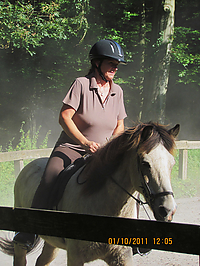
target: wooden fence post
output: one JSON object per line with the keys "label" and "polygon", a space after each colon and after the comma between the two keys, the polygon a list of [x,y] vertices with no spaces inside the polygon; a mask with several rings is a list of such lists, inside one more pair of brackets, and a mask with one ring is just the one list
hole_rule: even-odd
{"label": "wooden fence post", "polygon": [[15,178],[17,178],[17,177],[23,168],[24,167],[23,162],[23,160],[15,160],[14,162],[14,166]]}
{"label": "wooden fence post", "polygon": [[182,150],[181,148],[179,151],[179,178],[181,178],[183,180],[187,179],[187,168],[188,154],[188,150],[184,149]]}

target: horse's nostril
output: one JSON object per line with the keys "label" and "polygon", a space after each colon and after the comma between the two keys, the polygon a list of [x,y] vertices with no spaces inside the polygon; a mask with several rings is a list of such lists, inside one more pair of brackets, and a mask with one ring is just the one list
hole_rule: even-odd
{"label": "horse's nostril", "polygon": [[161,206],[159,208],[159,213],[162,217],[166,217],[168,214],[168,212],[165,207]]}

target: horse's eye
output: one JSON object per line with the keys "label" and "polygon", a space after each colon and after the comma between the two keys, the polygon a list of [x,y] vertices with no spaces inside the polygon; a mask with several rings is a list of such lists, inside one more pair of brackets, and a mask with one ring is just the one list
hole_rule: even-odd
{"label": "horse's eye", "polygon": [[147,162],[143,161],[142,164],[142,166],[147,167],[145,168],[150,168],[150,164]]}

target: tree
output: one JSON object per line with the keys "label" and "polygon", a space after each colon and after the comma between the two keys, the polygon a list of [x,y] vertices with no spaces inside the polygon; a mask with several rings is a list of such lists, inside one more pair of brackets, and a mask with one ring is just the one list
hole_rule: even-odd
{"label": "tree", "polygon": [[153,18],[151,36],[150,43],[148,47],[147,64],[147,74],[145,75],[145,79],[143,91],[143,96],[142,111],[141,120],[156,120],[163,123],[165,122],[165,114],[166,96],[169,77],[169,73],[171,54],[171,49],[173,37],[174,27],[174,22],[175,0],[165,0],[163,4],[163,0],[155,0],[153,7]]}
{"label": "tree", "polygon": [[[2,143],[12,139],[20,129],[22,121],[27,121],[23,129],[32,129],[33,134],[42,123],[45,133],[50,129],[52,130],[52,140],[49,145],[53,145],[60,131],[57,121],[58,114],[62,100],[70,85],[77,76],[85,75],[89,68],[88,54],[92,44],[103,38],[110,38],[120,43],[125,51],[125,56],[128,63],[126,67],[121,66],[115,81],[123,87],[128,120],[125,125],[129,125],[138,118],[144,122],[148,120],[155,120],[170,123],[174,120],[174,111],[180,123],[183,119],[182,110],[178,109],[177,104],[171,104],[176,97],[192,92],[195,96],[188,101],[187,111],[194,114],[196,108],[200,111],[194,103],[194,99],[199,97],[200,57],[199,48],[200,28],[199,24],[200,5],[198,0],[191,0],[189,6],[187,0],[176,0],[176,22],[174,34],[173,33],[173,6],[170,1],[153,0],[113,0],[109,1],[103,0],[31,0],[10,1],[6,0],[0,2],[0,87],[0,138]],[[169,63],[172,71],[169,72]],[[173,44],[171,48],[172,39],[173,35]]]}
{"label": "tree", "polygon": [[176,20],[174,37],[172,51],[172,58],[170,68],[170,72],[169,87],[167,95],[166,107],[167,123],[180,123],[182,129],[178,138],[193,140],[199,140],[200,136],[199,116],[200,110],[199,100],[200,96],[200,49],[199,51],[200,43],[200,2],[197,0],[190,0],[189,5],[187,0],[176,0]]}
{"label": "tree", "polygon": [[[69,86],[73,79],[70,72],[80,69],[80,56],[83,48],[80,44],[86,33],[88,25],[85,15],[88,7],[86,0],[74,1],[70,0],[66,1],[59,0],[46,2],[36,1],[31,2],[22,0],[12,3],[6,0],[0,3],[0,44],[1,48],[0,53],[0,84],[1,88],[0,93],[0,118],[1,122],[0,131],[7,142],[13,138],[21,126],[22,121],[26,121],[26,127],[31,129],[32,136],[34,135],[38,127],[42,124],[48,128],[48,123],[53,123],[57,122],[57,110],[63,96],[61,95],[63,86]],[[75,58],[74,54],[75,48],[78,54]],[[49,115],[48,121],[44,118]],[[68,67],[72,62],[72,68]]]}

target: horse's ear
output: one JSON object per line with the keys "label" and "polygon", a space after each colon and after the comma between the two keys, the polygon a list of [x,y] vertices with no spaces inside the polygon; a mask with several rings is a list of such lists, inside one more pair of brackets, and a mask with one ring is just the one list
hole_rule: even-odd
{"label": "horse's ear", "polygon": [[147,140],[152,134],[153,128],[154,127],[150,125],[145,127],[144,128],[141,135],[141,142],[143,142]]}
{"label": "horse's ear", "polygon": [[180,128],[180,124],[176,124],[174,127],[169,130],[168,129],[168,133],[174,137],[174,138],[179,134]]}

